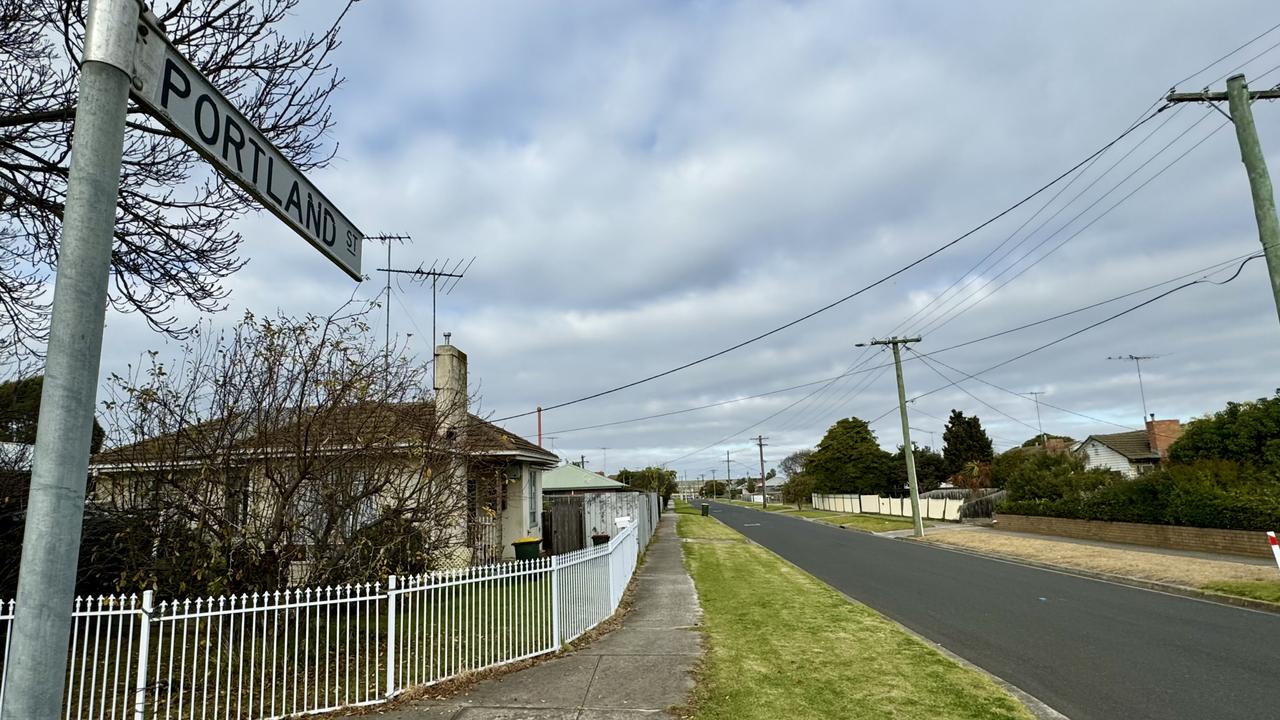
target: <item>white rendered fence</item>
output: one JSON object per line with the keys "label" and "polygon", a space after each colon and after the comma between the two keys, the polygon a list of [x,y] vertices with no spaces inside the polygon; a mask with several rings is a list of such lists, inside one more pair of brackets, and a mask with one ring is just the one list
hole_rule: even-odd
{"label": "white rendered fence", "polygon": [[[910,498],[892,498],[872,495],[834,494],[813,494],[811,500],[814,509],[851,514],[868,513],[910,517],[912,513]],[[959,520],[960,507],[965,501],[961,499],[939,498],[920,498],[919,503],[922,518],[955,521]]]}
{"label": "white rendered fence", "polygon": [[[380,703],[411,687],[432,684],[467,673],[552,652],[599,624],[615,612],[653,528],[632,519],[620,519],[621,528],[609,543],[558,556],[401,577],[389,576],[386,582],[155,603],[152,594],[77,599],[74,609],[63,717],[69,720],[260,720]],[[15,604],[0,602],[0,632],[5,670]]]}

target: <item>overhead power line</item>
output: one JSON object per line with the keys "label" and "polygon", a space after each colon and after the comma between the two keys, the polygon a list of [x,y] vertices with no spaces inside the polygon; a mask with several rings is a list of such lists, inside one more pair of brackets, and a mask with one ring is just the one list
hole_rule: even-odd
{"label": "overhead power line", "polygon": [[[1174,87],[1181,85],[1237,54],[1244,49],[1249,46],[1280,28],[1280,23],[1277,23],[1207,65],[1184,78],[1173,84]],[[1245,62],[1246,64],[1256,58],[1256,56]],[[1227,75],[1231,74],[1235,71],[1229,71]]]}
{"label": "overhead power line", "polygon": [[[1020,270],[994,290],[984,295],[983,291],[1013,269],[1111,195],[1193,129],[1193,125],[1171,140],[1154,154],[1058,227],[1014,259],[1001,270],[961,297],[975,282],[983,280],[976,275],[942,307],[936,317],[924,318],[915,327],[916,332],[929,333],[950,322],[997,292],[1093,225],[1130,198],[1133,192],[1125,196],[1067,237],[1050,251]],[[985,271],[993,270],[1110,174],[1172,120],[1181,108],[1177,108],[1156,127],[1058,209],[997,258]],[[1162,174],[1163,170],[1151,178],[1152,180]]]}
{"label": "overhead power line", "polygon": [[[643,384],[687,369],[737,350],[795,326],[863,294],[923,263],[961,242],[1012,212],[1047,190],[1122,140],[1135,130],[1158,115],[1161,109],[1157,109],[1142,120],[1128,128],[1094,152],[1028,195],[969,230],[903,266],[856,290],[832,302],[784,324],[713,353],[661,372],[627,383],[571,400],[542,407],[543,412],[561,408],[595,399]],[[493,420],[499,422],[530,416],[536,413],[536,409]]]}
{"label": "overhead power line", "polygon": [[[1122,311],[1078,329],[1066,335],[1011,357],[976,373],[972,373],[971,377],[976,377],[1012,363],[1108,323],[1187,288],[1200,284],[1226,285],[1236,279],[1250,261],[1262,257],[1262,253],[1256,253],[1243,260],[1230,277],[1220,281],[1216,281],[1203,278],[1179,285]],[[918,394],[911,398],[911,402],[936,393],[948,388],[950,384]],[[871,423],[878,421],[898,409],[894,406],[875,418]]]}
{"label": "overhead power line", "polygon": [[1014,422],[1022,425],[1034,431],[1039,432],[1038,428],[1013,416],[980,398],[953,380],[931,363],[929,359],[908,346],[908,350],[912,352],[914,356],[920,359],[923,364],[949,384],[967,395],[984,406],[1004,417]]}
{"label": "overhead power line", "polygon": [[[965,373],[937,359],[938,355],[1042,325],[1116,302],[1195,276],[1205,277],[1241,260],[1257,257],[1257,253],[1246,253],[1134,290],[1050,316],[925,353],[914,352],[958,373]],[[549,431],[558,435],[664,418],[771,396],[859,375],[868,375],[868,379],[875,377],[867,374],[877,371],[884,372],[893,367],[892,362],[867,366],[863,363],[856,363],[842,374],[764,392],[676,410],[564,429]],[[1110,422],[1053,405],[1042,399],[1041,404],[1064,412],[1100,422]],[[973,378],[1014,395],[1019,393],[1006,390],[981,378]],[[945,422],[945,419],[917,410],[922,414]],[[1117,427],[1131,429],[1126,425],[1111,423]]]}
{"label": "overhead power line", "polygon": [[[562,407],[592,399],[644,383],[687,368],[697,364],[732,351],[782,330],[804,321],[815,315],[820,313],[852,298],[878,284],[882,283],[886,280],[891,278],[920,262],[926,260],[933,255],[951,246],[997,219],[1042,193],[1047,189],[1053,185],[1082,167],[1090,165],[1104,152],[1109,148],[1113,146],[1122,139],[1142,125],[1146,123],[1168,107],[1167,105],[1159,108],[1152,112],[1152,108],[1156,108],[1163,97],[1153,102],[1143,113],[1139,115],[1139,119],[1134,121],[1126,131],[1122,133],[1109,143],[1098,151],[1094,153],[1084,160],[1079,163],[1071,169],[1061,175],[1053,181],[1041,188],[1013,206],[974,229],[927,255],[913,263],[873,284],[839,300],[812,313],[780,327],[756,337],[748,340],[719,352],[705,357],[682,366],[677,367],[663,373],[660,373],[631,383],[598,393],[571,401],[551,406],[546,409],[553,409]],[[1170,280],[1139,290],[1131,292],[1119,297],[1104,301],[1072,311],[1039,321],[1000,332],[988,337],[974,340],[937,351],[926,354],[931,357],[939,352],[944,352],[949,349],[954,349],[962,346],[976,343],[989,338],[1006,334],[1047,322],[1072,314],[1103,305],[1134,294],[1140,293],[1152,288],[1174,281]],[[806,383],[804,386],[826,382],[826,384],[817,391],[806,396],[796,403],[793,403],[777,413],[774,414],[757,424],[760,424],[777,415],[787,411],[799,404],[825,391],[830,388],[833,382],[845,379],[850,375],[876,370],[876,366],[855,372],[847,372],[825,381],[816,381],[813,383]],[[1209,69],[1236,54],[1253,43],[1280,28],[1280,22],[1240,46],[1209,64],[1200,70],[1175,84],[1175,86]],[[1138,305],[1103,321],[1107,322],[1129,312],[1137,309],[1149,303],[1158,300],[1183,288],[1184,286],[1172,290],[1168,293],[1163,294],[1144,303]],[[1101,216],[1096,218],[1083,228],[1070,236],[1057,246],[1031,264],[1033,266],[1040,262],[1053,253],[1059,247],[1067,241],[1074,237],[1098,220]],[[1140,190],[1161,174],[1163,170],[1152,177],[1147,179],[1144,183],[1120,200],[1122,203],[1139,190]],[[1030,269],[1030,265],[1020,271],[1011,278],[999,286],[992,292],[997,292],[1018,276]],[[645,419],[651,419],[656,416],[648,416],[629,420],[603,424],[603,426],[621,424],[628,422],[633,422]],[[1252,57],[1243,64],[1247,64],[1276,48],[1280,43],[1277,44]],[[527,416],[537,411],[532,411],[516,415],[509,416],[505,418],[501,418],[495,422]],[[1095,324],[1070,335],[1066,338],[1062,338],[1050,344],[1055,344],[1075,335],[1097,326]],[[945,324],[955,319],[959,315],[972,308],[972,305],[963,309],[941,324]],[[728,404],[749,398],[742,398],[736,400],[726,401],[719,403],[714,403],[710,405],[701,407],[711,407]],[[691,412],[699,408],[691,408],[686,410],[660,414],[655,417],[660,417],[672,414],[678,414],[684,412]],[[1011,362],[1032,352],[1036,352],[1049,345],[1046,345],[1005,362]],[[1080,415],[1083,417],[1088,417],[1081,414],[1051,405],[1047,403],[1043,403],[1049,406],[1070,413]],[[926,305],[926,308],[931,305],[935,304],[940,298],[936,296],[931,302]],[[1055,196],[1048,201],[1051,203],[1064,191],[1060,190]],[[1277,67],[1263,74],[1266,75],[1280,68],[1278,65]],[[1102,214],[1104,215],[1114,209],[1114,205]],[[1109,173],[1112,168],[1110,168],[1106,171],[1104,171],[1103,176]],[[1156,153],[1158,155],[1168,148],[1166,147]],[[697,452],[682,456],[682,459],[696,453]],[[918,311],[912,315],[912,319],[920,313]],[[1237,276],[1244,265],[1242,262],[1241,268],[1237,270]],[[1220,284],[1224,284],[1235,277],[1234,276]],[[852,367],[857,365],[858,361],[856,359]],[[1254,259],[1251,257],[1245,260],[1246,264],[1249,259]],[[1194,146],[1186,152],[1194,150]],[[837,404],[845,398],[841,397]],[[1102,422],[1110,422],[1104,420],[1097,419]],[[1019,261],[1026,258],[1025,254]],[[1181,156],[1173,161],[1175,162],[1182,157]],[[1108,191],[1103,197],[1104,197],[1112,191]],[[784,389],[776,392],[784,392]],[[775,394],[771,392],[765,394]],[[844,393],[847,397],[848,392]],[[1026,223],[1022,224],[1024,228]],[[748,396],[752,398],[757,396]],[[1019,231],[1016,229],[1015,234]],[[982,372],[986,372],[994,368]],[[1214,134],[1211,131],[1210,135]],[[1182,156],[1185,156],[1185,151]],[[996,248],[997,252],[1000,249]],[[988,257],[991,257],[989,252]],[[921,310],[926,309],[921,307]],[[1198,146],[1200,142],[1195,145]],[[750,427],[756,427],[754,425]],[[1116,188],[1111,189],[1115,190]]]}

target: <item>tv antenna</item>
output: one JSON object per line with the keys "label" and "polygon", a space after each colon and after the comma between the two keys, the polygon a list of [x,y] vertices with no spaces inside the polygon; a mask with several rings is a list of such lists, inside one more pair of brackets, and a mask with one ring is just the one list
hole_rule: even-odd
{"label": "tv antenna", "polygon": [[425,283],[429,277],[432,289],[432,324],[431,347],[433,351],[436,344],[436,312],[438,291],[442,291],[447,295],[451,294],[474,262],[477,257],[473,256],[470,260],[463,258],[455,262],[450,258],[446,258],[442,261],[438,259],[428,268],[424,269],[421,264],[415,269],[392,268],[389,259],[387,268],[379,268],[378,271],[386,271],[388,279],[388,293],[390,286],[390,277],[392,273],[409,275],[413,280]]}
{"label": "tv antenna", "polygon": [[1149,416],[1145,399],[1145,393],[1141,371],[1141,362],[1156,359],[1163,356],[1160,355],[1140,356],[1129,354],[1120,356],[1107,356],[1109,360],[1131,361],[1135,364],[1139,384],[1143,410],[1143,421],[1145,422]]}
{"label": "tv antenna", "polygon": [[388,374],[390,363],[390,329],[391,297],[391,268],[392,248],[394,243],[408,242],[412,240],[411,236],[404,234],[388,234],[384,233],[367,238],[387,244],[387,268],[379,268],[378,271],[386,271],[385,300],[386,305],[384,347],[385,360]]}

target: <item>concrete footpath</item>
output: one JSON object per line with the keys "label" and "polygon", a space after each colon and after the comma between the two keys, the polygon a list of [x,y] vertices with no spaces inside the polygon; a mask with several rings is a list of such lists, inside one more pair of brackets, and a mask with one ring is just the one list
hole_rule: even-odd
{"label": "concrete footpath", "polygon": [[680,544],[675,532],[675,514],[664,515],[639,573],[631,611],[624,617],[620,627],[571,654],[480,683],[457,696],[448,699],[417,702],[376,714],[382,717],[406,720],[627,720],[665,717],[664,708],[683,703],[693,687],[692,671],[701,653],[701,638],[696,628],[702,615],[695,588],[683,565]]}

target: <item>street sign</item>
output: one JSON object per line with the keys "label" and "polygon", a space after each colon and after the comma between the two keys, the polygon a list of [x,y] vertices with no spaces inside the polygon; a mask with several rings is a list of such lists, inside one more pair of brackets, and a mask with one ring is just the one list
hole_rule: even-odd
{"label": "street sign", "polygon": [[131,95],[153,112],[154,116],[231,179],[357,281],[361,279],[362,233],[275,147],[198,70],[169,43],[164,33],[146,15],[138,25]]}

